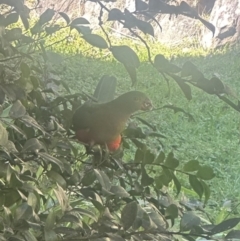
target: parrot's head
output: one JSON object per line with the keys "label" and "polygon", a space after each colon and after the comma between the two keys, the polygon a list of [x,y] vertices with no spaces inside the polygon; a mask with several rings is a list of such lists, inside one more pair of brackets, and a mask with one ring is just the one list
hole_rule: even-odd
{"label": "parrot's head", "polygon": [[123,105],[121,106],[130,113],[132,113],[139,110],[145,110],[143,111],[149,110],[152,108],[152,104],[150,99],[142,92],[138,91],[130,91],[120,96],[116,99],[116,103],[117,101],[119,105]]}

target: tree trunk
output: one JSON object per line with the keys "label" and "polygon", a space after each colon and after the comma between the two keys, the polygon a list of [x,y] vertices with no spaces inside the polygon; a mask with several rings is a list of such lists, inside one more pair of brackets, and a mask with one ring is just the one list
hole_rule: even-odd
{"label": "tree trunk", "polygon": [[202,42],[204,47],[208,48],[211,47],[218,48],[227,44],[232,45],[236,44],[240,39],[240,1],[238,0],[216,0],[210,16],[210,22],[216,27],[216,31],[214,37],[215,38],[212,38],[212,34],[205,31],[205,34],[203,34]]}

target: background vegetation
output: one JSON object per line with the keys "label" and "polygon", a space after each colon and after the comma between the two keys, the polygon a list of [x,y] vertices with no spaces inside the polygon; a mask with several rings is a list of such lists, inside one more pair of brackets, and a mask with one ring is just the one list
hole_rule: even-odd
{"label": "background vegetation", "polygon": [[[239,65],[238,50],[213,52],[196,49],[183,53],[183,45],[174,49],[159,45],[150,37],[136,31],[136,38],[117,38],[109,33],[97,32],[98,39],[86,33],[89,29],[84,19],[70,20],[65,14],[60,12],[61,22],[54,22],[53,18],[57,13],[50,9],[37,19],[28,18],[28,9],[19,1],[0,2],[2,7],[1,24],[4,30],[1,35],[0,145],[1,143],[0,170],[0,240],[130,240],[197,240],[200,236],[202,240],[228,240],[240,238],[237,224],[240,222],[238,204],[239,194],[238,170],[239,138],[238,98],[239,86]],[[143,91],[150,96],[154,105],[153,111],[136,116],[131,120],[138,125],[136,129],[127,128],[123,158],[115,157],[105,153],[100,159],[95,156],[86,156],[81,145],[74,141],[70,127],[72,114],[77,107],[94,93],[95,88],[102,75],[116,76],[117,82],[116,96],[127,91],[131,88]],[[111,46],[101,48],[105,44],[100,37],[106,40],[107,45],[128,46],[137,53],[141,63],[137,70],[137,79],[134,74],[126,72],[127,59],[133,54],[127,49],[126,56],[116,53],[113,57]],[[216,85],[200,85],[197,79],[202,78],[202,73],[210,81],[214,75],[218,80]],[[159,62],[149,63],[149,56],[145,45],[137,36],[145,39],[153,57],[161,55]],[[186,86],[192,84],[198,87],[190,90]],[[149,24],[144,31],[150,29]]]}

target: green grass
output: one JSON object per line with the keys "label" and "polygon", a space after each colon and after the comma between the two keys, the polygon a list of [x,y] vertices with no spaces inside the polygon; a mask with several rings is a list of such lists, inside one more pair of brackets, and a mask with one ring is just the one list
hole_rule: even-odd
{"label": "green grass", "polygon": [[[116,45],[126,44],[136,50],[142,62],[138,70],[138,83],[136,88],[145,92],[151,97],[155,108],[157,108],[170,103],[182,108],[193,116],[196,121],[189,121],[187,117],[182,113],[178,113],[174,114],[172,110],[166,109],[152,112],[144,115],[147,120],[156,126],[161,133],[168,137],[163,142],[167,151],[173,150],[176,155],[182,163],[196,158],[200,163],[212,166],[216,174],[216,178],[211,182],[211,187],[212,195],[209,203],[221,207],[224,200],[234,200],[240,197],[239,191],[240,187],[239,177],[240,163],[239,159],[240,155],[240,150],[239,146],[240,136],[239,130],[240,124],[239,114],[224,103],[215,96],[208,95],[200,90],[193,88],[193,98],[190,102],[185,98],[178,86],[172,80],[170,84],[171,91],[170,95],[166,97],[167,90],[168,90],[166,82],[150,64],[146,62],[147,58],[146,50],[142,44],[131,40],[124,39],[119,41],[114,40]],[[93,94],[95,86],[102,75],[106,74],[115,76],[118,81],[117,94],[132,90],[130,78],[122,65],[114,60],[110,54],[106,51],[100,51],[83,42],[77,36],[70,45],[66,48],[56,45],[53,49],[66,54],[66,58],[63,64],[66,68],[62,73],[62,77],[69,85],[73,92],[79,92],[83,90],[88,93]],[[195,49],[188,53],[181,54],[181,47],[173,49],[151,42],[151,50],[153,56],[160,53],[169,58],[174,57],[173,63],[181,66],[188,60],[192,61],[203,72],[207,78],[211,78],[213,74],[217,74],[223,82],[229,84],[238,94],[240,89],[240,77],[239,72],[240,60],[237,53],[233,51],[212,54],[201,49]],[[156,143],[152,143],[153,147],[157,151],[159,148]],[[82,54],[72,56],[72,53],[76,52],[80,53],[82,49]]]}

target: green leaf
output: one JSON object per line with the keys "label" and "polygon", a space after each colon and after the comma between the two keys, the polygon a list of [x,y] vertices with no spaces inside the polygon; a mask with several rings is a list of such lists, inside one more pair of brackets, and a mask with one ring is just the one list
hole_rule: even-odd
{"label": "green leaf", "polygon": [[121,213],[121,220],[124,230],[128,230],[133,224],[135,220],[137,215],[138,205],[135,201],[128,203],[123,209]]}
{"label": "green leaf", "polygon": [[[125,241],[126,239],[123,238],[119,235],[111,233],[107,233],[108,238],[107,239],[106,237],[106,241]],[[105,241],[105,240],[96,240],[95,238],[95,241]]]}
{"label": "green leaf", "polygon": [[[146,211],[140,206],[138,206],[138,210],[137,217],[136,221],[140,220],[141,221],[141,225],[145,230],[149,230],[157,228],[157,226],[151,219]],[[133,228],[135,228],[134,225]]]}
{"label": "green leaf", "polygon": [[132,82],[132,86],[134,86],[137,82],[137,77],[136,68],[132,66],[128,65],[124,65],[124,66],[128,73],[130,77]]}
{"label": "green leaf", "polygon": [[[78,224],[79,222],[79,218],[75,215],[77,214],[73,214],[72,212],[72,214],[69,212],[65,212],[65,213],[62,217],[60,221],[63,222],[67,222],[74,223]],[[55,231],[55,228],[54,229]]]}
{"label": "green leaf", "polygon": [[145,187],[151,185],[154,181],[154,179],[148,175],[144,167],[142,167],[142,174],[141,181],[141,185]]}
{"label": "green leaf", "polygon": [[[0,105],[1,105],[4,103],[6,95],[2,88],[1,87],[0,85]],[[1,108],[0,115],[2,114],[2,105]]]}
{"label": "green leaf", "polygon": [[62,188],[62,187],[57,184],[57,190],[56,188],[54,189],[53,190],[56,196],[61,207],[62,211],[65,211],[69,209],[69,206],[68,197],[66,193]]}
{"label": "green leaf", "polygon": [[74,27],[78,32],[79,33],[83,35],[87,35],[92,33],[92,29],[89,27],[87,26],[77,25]]}
{"label": "green leaf", "polygon": [[[140,121],[142,123],[150,128],[150,129],[155,130],[156,130],[156,127],[149,122],[151,121],[148,121],[140,117],[136,116],[136,119]],[[167,138],[161,134],[157,132],[153,132],[149,131],[151,132],[147,131],[149,132],[145,135],[150,136],[156,137]]]}
{"label": "green leaf", "polygon": [[16,209],[14,215],[15,220],[18,220],[23,219],[27,220],[31,218],[32,218],[33,214],[33,210],[31,206],[30,206],[25,202],[20,205],[16,207],[18,208]]}
{"label": "green leaf", "polygon": [[165,227],[166,223],[166,219],[162,216],[158,210],[155,210],[154,208],[149,212],[148,213],[148,214],[152,221],[156,224],[158,229],[160,230],[164,229],[162,228]]}
{"label": "green leaf", "polygon": [[196,160],[190,160],[192,161],[187,161],[189,162],[185,163],[183,170],[187,172],[191,172],[196,171],[198,170],[200,166],[198,161]]}
{"label": "green leaf", "polygon": [[22,74],[23,77],[28,78],[30,75],[31,71],[29,67],[26,63],[22,62],[20,66],[20,67]]}
{"label": "green leaf", "polygon": [[75,232],[74,228],[67,227],[61,226],[59,227],[54,228],[54,232],[55,230],[56,234],[60,234],[64,235],[68,236],[67,235],[75,233]]}
{"label": "green leaf", "polygon": [[17,22],[19,18],[19,15],[16,11],[15,13],[11,13],[8,15],[6,17],[4,21],[4,25],[5,27],[9,25]]}
{"label": "green leaf", "polygon": [[[1,14],[0,19],[0,25],[3,26],[4,26],[5,16]],[[1,35],[2,35],[2,34],[1,33]]]}
{"label": "green leaf", "polygon": [[209,180],[213,179],[215,175],[212,168],[209,166],[200,166],[197,173],[197,177],[204,180]]}
{"label": "green leaf", "polygon": [[55,13],[56,12],[52,9],[49,9],[49,7],[46,11],[41,14],[38,24],[39,22],[40,26],[41,26],[50,21],[51,21]]}
{"label": "green leaf", "polygon": [[161,54],[159,54],[155,56],[154,60],[154,64],[155,68],[161,71],[165,69],[169,64],[169,61]]}
{"label": "green leaf", "polygon": [[8,127],[12,128],[13,130],[20,134],[26,139],[27,139],[26,133],[21,129],[17,126],[13,124],[9,123],[6,122],[9,122],[5,120],[7,119],[4,119],[4,122],[7,123]]}
{"label": "green leaf", "polygon": [[238,241],[236,240],[240,240],[240,230],[233,230],[231,231],[226,235],[225,240],[231,240],[232,239]]}
{"label": "green leaf", "polygon": [[190,175],[189,178],[189,182],[194,191],[198,194],[201,199],[204,191],[203,187],[201,183],[197,178],[196,176]]}
{"label": "green leaf", "polygon": [[134,162],[137,163],[142,163],[144,158],[144,151],[142,149],[138,148],[135,153],[135,155]]}
{"label": "green leaf", "polygon": [[2,207],[3,211],[3,214],[6,220],[6,221],[10,222],[10,219],[12,222],[13,219],[11,211],[8,207],[4,206]]}
{"label": "green leaf", "polygon": [[176,65],[175,65],[171,63],[169,63],[167,67],[165,69],[166,72],[173,73],[175,74],[180,72],[181,70],[181,68]]}
{"label": "green leaf", "polygon": [[14,187],[18,187],[19,188],[23,186],[23,181],[19,179],[19,176],[15,173],[11,173],[10,183],[9,181],[10,186]]}
{"label": "green leaf", "polygon": [[158,164],[162,164],[164,162],[165,158],[165,154],[162,150],[154,161],[154,163]]}
{"label": "green leaf", "polygon": [[14,84],[8,84],[3,86],[1,86],[6,95],[10,98],[11,101],[14,101],[18,99],[22,99],[26,97],[25,91],[20,87]]}
{"label": "green leaf", "polygon": [[175,75],[176,76],[172,76],[172,77],[176,82],[181,89],[187,99],[187,100],[191,100],[192,98],[191,89],[189,85],[184,82],[181,78]]}
{"label": "green leaf", "polygon": [[47,241],[59,241],[58,235],[57,235],[55,231],[45,228],[44,231],[44,240]]}
{"label": "green leaf", "polygon": [[7,124],[3,126],[7,126],[11,124],[12,122],[12,118],[7,118],[9,117],[9,113],[12,106],[13,105],[9,105],[8,107],[3,110],[0,116],[4,118],[1,118],[3,124],[4,123]]}
{"label": "green leaf", "polygon": [[181,184],[174,173],[172,171],[172,176],[174,183],[175,186],[177,191],[177,195],[180,193],[181,189]]}
{"label": "green leaf", "polygon": [[58,159],[44,152],[38,152],[38,155],[42,157],[44,159],[48,160],[48,161],[53,163],[57,165],[62,171],[64,170],[64,166],[62,162]]}
{"label": "green leaf", "polygon": [[225,220],[219,224],[214,227],[211,231],[212,234],[222,233],[223,232],[233,228],[237,225],[239,224],[240,220],[240,218],[230,218],[232,219]]}
{"label": "green leaf", "polygon": [[102,187],[103,188],[107,190],[110,190],[111,186],[111,183],[107,175],[102,171],[95,169],[94,170],[96,177],[100,183]]}
{"label": "green leaf", "polygon": [[20,120],[21,120],[27,125],[29,125],[40,130],[44,133],[45,133],[45,132],[41,126],[39,125],[35,119],[28,115],[23,115],[25,116],[22,116]]}
{"label": "green leaf", "polygon": [[97,47],[101,49],[105,49],[108,48],[108,45],[106,41],[100,36],[96,34],[86,34],[81,37],[90,44],[95,47]]}
{"label": "green leaf", "polygon": [[163,166],[163,170],[161,175],[157,178],[159,183],[161,183],[166,186],[168,186],[168,185],[172,180],[172,170],[171,172],[168,168],[164,168]]}
{"label": "green leaf", "polygon": [[29,222],[24,219],[16,220],[15,218],[14,223],[14,229],[16,230],[27,231],[30,227]]}
{"label": "green leaf", "polygon": [[64,189],[66,189],[67,184],[66,183],[65,179],[58,173],[52,170],[51,170],[47,172],[47,176],[51,179],[57,183]]}
{"label": "green leaf", "polygon": [[65,20],[68,25],[70,23],[70,19],[68,15],[67,14],[63,12],[59,12],[58,14]]}
{"label": "green leaf", "polygon": [[1,123],[0,121],[0,145],[3,146],[7,145],[8,141],[8,133]]}
{"label": "green leaf", "polygon": [[39,22],[37,22],[31,29],[31,34],[34,35],[35,35],[41,32],[42,31],[41,26]]}
{"label": "green leaf", "polygon": [[164,57],[165,56],[161,54],[157,54],[154,59],[154,65],[157,70],[165,72],[174,73],[179,73],[181,70],[182,69],[177,66],[169,62],[169,60]]}
{"label": "green leaf", "polygon": [[175,204],[171,204],[166,208],[165,215],[167,217],[171,217],[169,218],[174,219],[178,217],[178,208]]}
{"label": "green leaf", "polygon": [[192,62],[188,61],[186,62],[185,62],[182,68],[181,75],[181,77],[186,77],[190,76],[194,77],[195,81],[199,80],[200,79],[204,78],[203,74],[202,74]]}
{"label": "green leaf", "polygon": [[86,173],[85,174],[83,178],[82,177],[81,184],[84,186],[89,186],[96,180],[96,176],[94,172],[95,171],[91,171]]}
{"label": "green leaf", "polygon": [[143,150],[147,148],[145,143],[138,141],[140,140],[135,139],[131,139],[131,141],[137,146],[135,147],[139,147],[138,148]]}
{"label": "green leaf", "polygon": [[8,152],[13,153],[18,153],[18,149],[17,151],[15,144],[11,141],[8,140],[7,144],[5,145],[5,149],[6,148]]}
{"label": "green leaf", "polygon": [[113,46],[110,50],[115,58],[120,62],[125,65],[125,66],[134,68],[134,69],[139,67],[140,63],[139,59],[137,55],[134,50],[129,47],[129,46],[124,45],[122,46]]}
{"label": "green leaf", "polygon": [[36,193],[30,192],[28,196],[27,202],[29,206],[31,206],[34,210],[35,211],[39,211],[40,207],[40,198],[38,194]]}
{"label": "green leaf", "polygon": [[73,27],[77,25],[90,24],[90,22],[86,19],[82,17],[80,17],[75,19],[71,22],[70,26]]}
{"label": "green leaf", "polygon": [[14,28],[9,30],[8,30],[4,36],[4,38],[10,42],[12,41],[19,40],[21,38],[22,34],[22,29],[20,28]]}
{"label": "green leaf", "polygon": [[211,191],[208,185],[202,180],[200,180],[200,181],[202,185],[204,190],[204,194],[205,198],[204,202],[205,206],[210,197],[211,193]]}
{"label": "green leaf", "polygon": [[160,190],[163,186],[164,185],[162,179],[162,175],[158,176],[157,175],[154,179],[154,182],[156,186],[156,188]]}
{"label": "green leaf", "polygon": [[23,240],[30,241],[38,241],[36,237],[34,236],[33,232],[27,230],[23,232],[22,231],[22,235],[25,239]]}
{"label": "green leaf", "polygon": [[110,188],[110,192],[114,193],[116,196],[121,197],[127,197],[131,196],[129,194],[123,187],[119,186],[113,186]]}
{"label": "green leaf", "polygon": [[29,22],[28,20],[30,11],[28,7],[25,5],[23,7],[23,11],[19,12],[20,16],[20,17],[25,28],[25,30],[28,30],[29,28]]}
{"label": "green leaf", "polygon": [[13,189],[11,189],[6,192],[8,193],[5,193],[5,201],[4,206],[9,207],[10,207],[16,203],[17,202],[21,200],[21,196],[20,196],[19,192]]}
{"label": "green leaf", "polygon": [[211,82],[213,83],[214,88],[217,93],[225,93],[225,86],[223,82],[218,78],[215,76],[211,78],[210,81]]}
{"label": "green leaf", "polygon": [[22,151],[25,152],[31,152],[38,153],[39,151],[44,149],[43,145],[39,142],[39,140],[35,138],[30,138],[32,139],[27,140],[24,145]]}
{"label": "green leaf", "polygon": [[117,8],[113,8],[109,11],[108,16],[107,22],[108,21],[124,20],[124,14]]}
{"label": "green leaf", "polygon": [[188,231],[195,227],[200,225],[201,219],[192,212],[188,212],[184,214],[181,219],[180,224],[180,230],[183,231]]}
{"label": "green leaf", "polygon": [[142,163],[147,164],[152,164],[154,162],[155,156],[149,149],[148,149],[144,151],[144,158]]}
{"label": "green leaf", "polygon": [[135,28],[136,26],[136,24],[138,20],[132,13],[125,8],[124,11],[124,28]]}
{"label": "green leaf", "polygon": [[[22,187],[22,189],[23,189],[28,192],[32,192],[36,193],[40,195],[44,195],[37,187],[29,183],[25,182],[24,183]],[[36,183],[36,180],[35,179],[30,179],[32,178],[29,179],[33,181],[34,180]]]}
{"label": "green leaf", "polygon": [[61,26],[57,24],[54,25],[49,27],[45,27],[45,30],[48,35],[51,35],[55,33],[61,29]]}
{"label": "green leaf", "polygon": [[39,86],[40,88],[40,82],[39,78],[38,78],[35,76],[30,76],[30,79],[32,83],[34,90],[38,89]]}
{"label": "green leaf", "polygon": [[68,213],[73,213],[77,212],[84,216],[86,216],[97,222],[97,219],[96,214],[86,209],[80,208],[74,208]]}
{"label": "green leaf", "polygon": [[46,51],[46,54],[48,62],[55,65],[60,65],[63,61],[63,56],[57,53],[50,51]]}
{"label": "green leaf", "polygon": [[207,93],[212,95],[215,94],[215,91],[213,83],[208,80],[209,79],[203,78],[201,80],[200,78],[197,82],[197,86]]}
{"label": "green leaf", "polygon": [[95,200],[90,200],[94,206],[99,212],[103,212],[103,211],[105,208],[103,204],[101,204],[103,203]]}
{"label": "green leaf", "polygon": [[154,37],[154,29],[150,23],[142,20],[137,19],[139,20],[136,21],[136,25],[144,34],[148,34]]}
{"label": "green leaf", "polygon": [[167,157],[165,163],[164,162],[165,166],[166,166],[170,168],[174,169],[179,166],[179,162],[175,157],[174,159],[174,155],[173,152],[170,152]]}
{"label": "green leaf", "polygon": [[14,119],[20,118],[21,117],[25,115],[26,113],[26,108],[22,105],[21,101],[17,100],[12,106],[9,112],[9,116]]}

